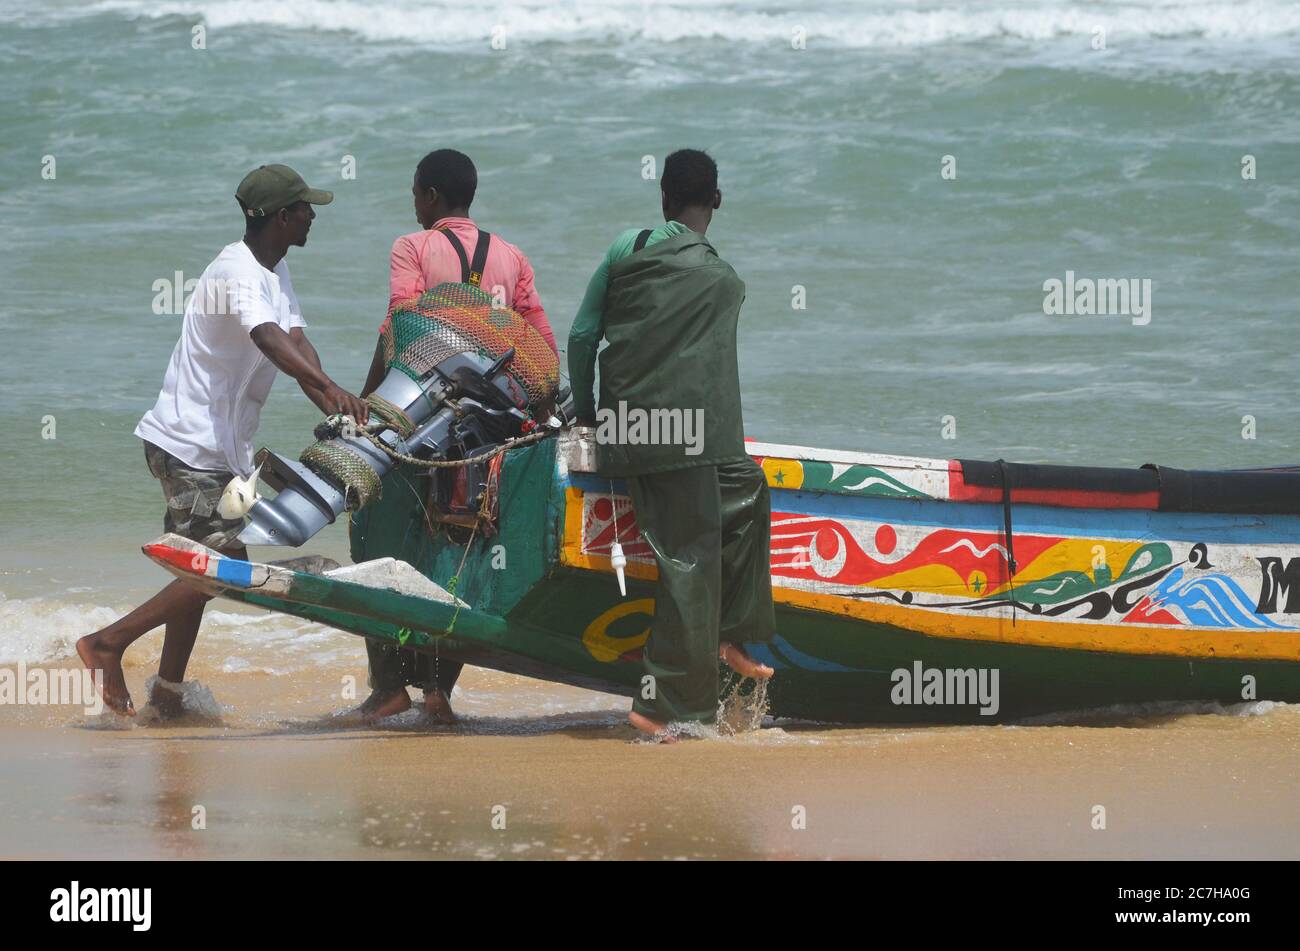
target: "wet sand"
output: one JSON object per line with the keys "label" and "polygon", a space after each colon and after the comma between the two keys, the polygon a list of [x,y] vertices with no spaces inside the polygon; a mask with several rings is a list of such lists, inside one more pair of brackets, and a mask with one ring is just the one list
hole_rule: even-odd
{"label": "wet sand", "polygon": [[[191,669],[225,707],[219,726],[193,721],[164,726],[90,724],[75,707],[0,707],[0,855],[10,858],[1067,858],[1300,858],[1300,709],[1259,703],[1217,712],[1085,718],[1058,725],[932,728],[850,728],[780,722],[750,734],[659,746],[637,741],[623,721],[626,700],[469,668],[457,692],[460,727],[426,729],[412,713],[386,722],[381,729],[340,730],[318,721],[348,705],[336,695],[342,677],[365,672],[358,640],[359,660],[287,676],[258,673],[215,656]],[[159,635],[151,635],[126,673],[139,703]],[[1106,829],[1092,828],[1097,805],[1105,807]],[[207,828],[193,828],[194,807],[202,805]]]}

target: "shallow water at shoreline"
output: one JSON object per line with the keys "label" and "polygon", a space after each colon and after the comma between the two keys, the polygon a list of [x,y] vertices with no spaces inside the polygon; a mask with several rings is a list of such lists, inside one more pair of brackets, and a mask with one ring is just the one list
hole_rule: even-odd
{"label": "shallow water at shoreline", "polygon": [[[658,746],[639,741],[625,721],[626,700],[468,667],[455,697],[462,724],[430,728],[412,711],[370,729],[337,729],[327,718],[348,706],[339,687],[357,664],[328,664],[296,677],[225,670],[204,656],[191,671],[224,707],[220,726],[191,721],[151,726],[108,718],[88,721],[77,708],[0,707],[0,741],[7,765],[0,777],[0,857],[252,858],[1300,858],[1300,812],[1295,807],[1300,768],[1300,708],[1252,703],[1205,713],[1178,706],[1070,715],[1049,726],[851,727],[769,720],[759,732]],[[152,634],[127,673],[138,703],[148,668]],[[1097,805],[1105,809],[1106,829],[1093,829]],[[201,805],[207,828],[192,827]]]}

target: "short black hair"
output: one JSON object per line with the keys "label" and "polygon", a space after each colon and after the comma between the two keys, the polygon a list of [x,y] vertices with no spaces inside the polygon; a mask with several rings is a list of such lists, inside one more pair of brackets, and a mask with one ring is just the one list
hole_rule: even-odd
{"label": "short black hair", "polygon": [[258,234],[267,226],[274,216],[268,215],[249,216],[247,207],[241,199],[237,198],[242,213],[244,218],[246,233],[251,234]]}
{"label": "short black hair", "polygon": [[433,188],[443,195],[451,207],[469,207],[474,199],[477,185],[477,173],[474,165],[467,155],[452,149],[439,149],[429,153],[419,162],[416,172],[416,181],[421,190]]}
{"label": "short black hair", "polygon": [[682,149],[672,153],[665,159],[663,173],[661,177],[661,189],[674,207],[711,206],[717,187],[717,164],[706,152],[693,149]]}

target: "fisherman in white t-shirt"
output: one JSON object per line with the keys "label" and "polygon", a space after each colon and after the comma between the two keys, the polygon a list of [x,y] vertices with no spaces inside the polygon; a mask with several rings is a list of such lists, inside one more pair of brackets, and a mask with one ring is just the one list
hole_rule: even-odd
{"label": "fisherman in white t-shirt", "polygon": [[[139,422],[134,434],[143,439],[147,465],[166,495],[165,529],[242,560],[247,552],[237,540],[244,521],[222,518],[216,506],[233,475],[249,476],[253,469],[253,441],[261,411],[279,369],[293,377],[308,398],[326,414],[345,413],[364,424],[367,404],[338,386],[322,369],[318,355],[304,333],[305,324],[284,258],[290,246],[304,246],[315,214],[312,205],[332,202],[332,192],[310,188],[296,172],[283,165],[264,165],[246,175],[235,193],[246,220],[244,238],[225,247],[204,272],[186,306],[181,337],[174,348],[157,401]],[[177,580],[128,615],[77,642],[78,654],[89,669],[102,671],[104,702],[122,715],[135,713],[121,666],[123,653],[136,639],[159,626],[167,626],[158,675],[149,701],[165,716],[182,712],[179,691],[208,597]]]}

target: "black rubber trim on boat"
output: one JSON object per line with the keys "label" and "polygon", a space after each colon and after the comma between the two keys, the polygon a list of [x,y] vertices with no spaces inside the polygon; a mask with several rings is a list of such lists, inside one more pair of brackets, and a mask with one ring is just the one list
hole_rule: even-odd
{"label": "black rubber trim on boat", "polygon": [[1157,473],[1160,490],[1159,510],[1163,511],[1202,512],[1218,512],[1240,514],[1300,514],[1300,473],[1238,470],[1212,471],[1182,470],[1148,463],[1144,468]]}
{"label": "black rubber trim on boat", "polygon": [[[1145,469],[1133,469],[1005,463],[1006,468],[1014,475],[1015,487],[1019,489],[1090,491],[1136,494],[1158,491],[1159,486],[1156,473]],[[965,484],[1000,489],[1002,481],[998,462],[964,460],[958,460],[961,465]]]}
{"label": "black rubber trim on boat", "polygon": [[[1003,463],[1016,489],[1104,492],[1126,494],[1158,493],[1160,511],[1211,512],[1235,514],[1300,514],[1300,469],[1210,471],[1184,470],[1151,464],[1134,469]],[[999,489],[1004,485],[1000,463],[959,459],[964,482],[970,486]]]}

